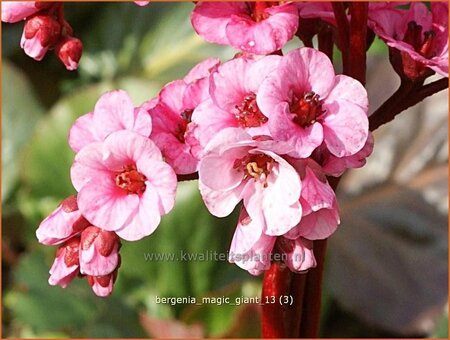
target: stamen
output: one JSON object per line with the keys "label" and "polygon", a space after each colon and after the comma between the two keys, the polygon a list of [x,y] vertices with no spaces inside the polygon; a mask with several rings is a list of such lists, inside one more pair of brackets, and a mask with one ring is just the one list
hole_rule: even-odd
{"label": "stamen", "polygon": [[145,181],[146,181],[146,177],[137,171],[135,165],[129,165],[131,166],[126,166],[122,172],[116,175],[115,180],[116,185],[127,192],[127,194],[136,194],[140,195],[143,194],[146,188]]}
{"label": "stamen", "polygon": [[264,124],[268,121],[268,118],[262,114],[256,102],[256,94],[252,93],[246,95],[240,105],[235,105],[236,113],[235,111],[235,116],[238,122],[241,127],[258,127]]}
{"label": "stamen", "polygon": [[322,102],[320,99],[319,95],[312,91],[306,93],[299,99],[294,99],[294,102],[290,105],[290,110],[293,114],[293,121],[297,124],[302,127],[306,127],[311,125],[315,123],[322,115],[325,111],[322,109]]}

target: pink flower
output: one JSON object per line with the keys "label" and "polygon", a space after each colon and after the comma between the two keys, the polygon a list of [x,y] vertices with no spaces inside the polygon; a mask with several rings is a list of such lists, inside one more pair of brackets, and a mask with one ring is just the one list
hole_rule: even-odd
{"label": "pink flower", "polygon": [[313,252],[312,241],[299,236],[295,239],[290,239],[283,236],[271,236],[264,234],[261,221],[251,219],[244,207],[241,211],[236,230],[234,234],[230,249],[229,262],[235,263],[240,267],[246,270],[253,275],[259,275],[269,268],[272,260],[283,261],[289,268],[292,272],[303,272],[316,266],[316,262]]}
{"label": "pink flower", "polygon": [[245,208],[252,219],[262,221],[264,233],[268,235],[282,235],[300,222],[302,212],[299,201],[301,189],[301,181],[295,169],[276,153],[283,153],[286,147],[285,145],[279,145],[273,141],[255,140],[243,130],[236,128],[228,128],[221,132],[207,144],[205,155],[201,160],[199,166],[199,182],[200,190],[206,205],[213,215],[220,217],[230,214],[239,201],[243,200]]}
{"label": "pink flower", "polygon": [[291,240],[284,237],[278,237],[277,240],[276,246],[284,257],[284,262],[292,272],[300,273],[305,272],[317,265],[313,251],[313,242],[302,237],[298,237],[297,239]]}
{"label": "pink flower", "polygon": [[194,126],[191,122],[192,114],[196,107],[208,97],[209,77],[211,70],[215,68],[219,62],[217,59],[210,58],[194,67],[188,75],[182,80],[176,80],[166,85],[161,91],[156,101],[152,101],[143,105],[147,110],[152,118],[153,125],[151,138],[160,149],[165,159],[174,169],[177,174],[188,174],[196,172],[198,163],[198,142],[192,132]]}
{"label": "pink flower", "polygon": [[1,7],[2,16],[1,20],[4,22],[13,23],[21,21],[34,14],[44,8],[51,6],[51,4],[39,1],[5,1],[7,2],[2,2]]}
{"label": "pink flower", "polygon": [[252,135],[269,135],[267,124],[268,119],[261,111],[256,102],[256,96],[259,90],[260,85],[270,72],[276,69],[281,59],[281,56],[266,56],[256,61],[249,59],[241,58],[237,58],[227,62],[218,67],[217,71],[211,74],[210,91],[211,99],[205,101],[195,109],[191,120],[197,125],[196,136],[203,147],[220,131],[228,127],[239,127],[245,129]]}
{"label": "pink flower", "polygon": [[98,276],[106,275],[112,273],[117,267],[119,263],[119,256],[118,252],[120,247],[120,240],[114,232],[103,230],[94,226],[90,226],[81,232],[80,253],[80,272],[87,275]]}
{"label": "pink flower", "polygon": [[64,242],[73,236],[79,233],[91,224],[81,215],[81,213],[78,209],[76,200],[76,196],[71,196],[66,199],[46,218],[42,221],[39,227],[36,231],[36,235],[40,243],[47,245],[56,245]]}
{"label": "pink flower", "polygon": [[298,27],[298,11],[295,4],[291,3],[281,4],[274,4],[270,2],[201,2],[196,5],[191,17],[191,21],[194,28],[197,33],[209,42],[232,46],[243,51],[261,55],[271,53],[282,48],[294,35]]}
{"label": "pink flower", "polygon": [[133,2],[139,6],[144,6],[148,5],[150,1],[135,1]]}
{"label": "pink flower", "polygon": [[344,171],[350,168],[360,168],[366,164],[366,158],[371,155],[374,145],[374,140],[372,134],[369,132],[368,138],[363,148],[354,155],[345,157],[339,158],[333,155],[327,151],[321,152],[319,151],[318,157],[323,160],[321,163],[323,172],[328,176],[340,177],[344,172]]}
{"label": "pink flower", "polygon": [[86,277],[89,284],[96,295],[101,297],[105,297],[111,294],[113,289],[114,283],[116,281],[117,275],[117,269],[112,273],[107,275],[99,276],[95,276],[87,275]]}
{"label": "pink flower", "polygon": [[304,48],[291,51],[283,57],[276,71],[269,74],[262,82],[257,95],[256,101],[262,113],[268,117],[268,127],[273,139],[285,141],[293,145],[296,150],[289,155],[302,158],[308,157],[323,142],[331,153],[338,157],[350,156],[361,150],[365,143],[368,135],[367,100],[367,92],[359,82],[347,76],[341,75],[335,75],[333,65],[325,54],[310,48]]}
{"label": "pink flower", "polygon": [[285,237],[294,240],[302,237],[309,240],[324,239],[329,237],[337,228],[340,222],[335,193],[328,183],[324,174],[320,166],[309,158],[308,160],[299,160],[292,162],[294,166],[301,175],[302,184],[302,188],[300,200],[302,207],[302,217],[300,223],[285,234]]}
{"label": "pink flower", "polygon": [[80,237],[72,237],[58,248],[55,260],[50,270],[49,285],[58,285],[64,288],[79,274],[79,251]]}
{"label": "pink flower", "polygon": [[86,114],[77,119],[71,129],[69,135],[69,146],[76,152],[80,151],[85,146],[95,142],[101,142],[109,135],[114,132],[122,130],[126,130],[133,131],[145,137],[149,136],[151,132],[152,126],[151,118],[145,110],[140,108],[135,108],[128,94],[122,90],[117,90],[108,92],[102,95],[95,105],[94,111]]}
{"label": "pink flower", "polygon": [[79,208],[84,217],[94,225],[106,230],[115,231],[121,238],[131,241],[140,239],[152,233],[159,224],[161,215],[168,213],[174,205],[177,178],[171,167],[162,160],[161,152],[151,140],[131,131],[123,130],[112,133],[102,142],[92,143],[82,148],[76,156],[71,171],[71,178],[75,188],[79,192],[77,198]]}
{"label": "pink flower", "polygon": [[243,269],[248,271],[251,275],[259,275],[270,267],[271,259],[271,253],[277,237],[265,235],[263,232],[263,225],[262,221],[250,218],[244,207],[241,211],[231,245],[229,255],[229,262],[234,263]]}
{"label": "pink flower", "polygon": [[430,69],[448,78],[448,2],[431,2],[431,13],[427,8],[425,4],[418,2],[413,2],[408,10],[398,10],[386,8],[376,8],[369,12],[369,27],[386,42],[388,46],[398,51],[393,53],[391,60],[395,69],[399,74],[403,75],[412,80],[424,77],[430,75],[426,68]]}
{"label": "pink flower", "polygon": [[65,37],[61,39],[58,43],[55,48],[55,52],[58,57],[65,66],[67,70],[72,71],[78,68],[79,61],[81,58],[83,46],[81,41],[78,38],[70,37]]}
{"label": "pink flower", "polygon": [[37,15],[27,20],[25,24],[21,40],[21,46],[27,55],[39,61],[42,60],[48,50],[54,47],[57,42],[60,38],[61,32],[61,25],[52,17],[48,15]]}

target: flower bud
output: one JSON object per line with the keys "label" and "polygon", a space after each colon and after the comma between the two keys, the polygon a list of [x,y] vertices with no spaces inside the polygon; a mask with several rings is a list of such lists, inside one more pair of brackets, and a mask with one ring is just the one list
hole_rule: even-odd
{"label": "flower bud", "polygon": [[78,39],[70,36],[66,36],[56,46],[55,52],[58,57],[65,66],[67,70],[72,71],[78,69],[78,64],[82,54],[83,47],[82,42]]}
{"label": "flower bud", "polygon": [[80,237],[73,237],[58,248],[55,260],[50,270],[49,285],[59,285],[64,289],[79,273],[79,251]]}
{"label": "flower bud", "polygon": [[101,276],[93,276],[87,275],[86,277],[89,284],[96,295],[101,297],[105,297],[111,294],[112,290],[113,290],[114,282],[116,281],[118,270],[116,269],[115,271],[107,275]]}
{"label": "flower bud", "polygon": [[35,15],[27,20],[25,24],[23,34],[21,40],[21,46],[24,50],[26,54],[38,61],[42,60],[48,50],[54,46],[60,38],[61,30],[61,26],[55,19],[48,15]]}
{"label": "flower bud", "polygon": [[118,252],[120,247],[120,242],[118,237],[114,232],[103,230],[93,226],[89,226],[81,233],[80,254],[80,269],[81,273],[93,276],[102,276],[110,274],[116,269],[119,264],[119,256]]}

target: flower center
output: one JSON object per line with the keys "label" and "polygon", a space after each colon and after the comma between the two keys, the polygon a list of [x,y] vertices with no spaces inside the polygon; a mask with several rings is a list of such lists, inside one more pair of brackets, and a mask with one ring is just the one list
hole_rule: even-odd
{"label": "flower center", "polygon": [[299,99],[295,98],[293,102],[290,106],[290,112],[293,113],[293,121],[298,125],[302,127],[306,127],[311,125],[316,122],[325,111],[323,110],[321,101],[319,95],[311,91],[306,93]]}
{"label": "flower center", "polygon": [[240,105],[235,105],[236,113],[235,111],[235,116],[238,122],[241,127],[258,127],[262,125],[268,121],[268,118],[262,114],[256,102],[256,94],[252,93],[246,95]]}
{"label": "flower center", "polygon": [[146,177],[137,171],[135,165],[125,166],[123,171],[116,175],[115,180],[116,185],[127,192],[127,194],[136,194],[140,195],[144,193],[146,187],[145,183]]}
{"label": "flower center", "polygon": [[180,114],[180,115],[183,120],[178,124],[175,131],[175,135],[178,140],[182,143],[185,143],[185,134],[187,127],[187,125],[191,122],[191,118],[194,110],[192,109],[187,109]]}
{"label": "flower center", "polygon": [[256,2],[247,2],[248,10],[250,16],[255,22],[259,22],[268,18],[269,14],[265,12],[266,9],[279,4],[276,2],[254,1]]}
{"label": "flower center", "polygon": [[273,168],[275,161],[271,157],[264,154],[249,154],[243,158],[235,160],[233,168],[239,171],[244,171],[244,179],[251,177],[253,177],[256,181],[260,181],[264,187],[267,187],[267,177],[271,172]]}
{"label": "flower center", "polygon": [[422,33],[422,26],[417,24],[415,21],[409,21],[407,30],[403,39],[403,41],[411,45],[415,50],[415,51],[419,53],[423,56],[428,59],[434,57],[433,50],[435,38],[435,32],[431,30],[426,32]]}

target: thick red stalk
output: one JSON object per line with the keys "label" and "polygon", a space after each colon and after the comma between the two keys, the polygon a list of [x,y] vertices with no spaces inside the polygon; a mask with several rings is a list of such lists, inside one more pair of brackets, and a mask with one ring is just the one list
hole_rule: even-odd
{"label": "thick red stalk", "polygon": [[271,265],[270,269],[265,272],[264,277],[261,297],[262,309],[262,338],[283,338],[287,337],[285,320],[286,306],[280,303],[280,298],[283,296],[289,295],[289,290],[291,279],[291,272],[282,262],[274,261]]}
{"label": "thick red stalk", "polygon": [[342,54],[343,70],[344,74],[348,74],[350,65],[349,58],[350,54],[349,43],[349,25],[346,13],[345,6],[343,2],[332,2],[332,5],[335,16],[338,36],[338,44]]}
{"label": "thick red stalk", "polygon": [[368,2],[352,2],[350,6],[350,12],[351,16],[350,25],[350,39],[349,46],[351,53],[349,53],[349,71],[348,75],[360,81],[364,86],[366,81],[366,58],[367,36]]}

